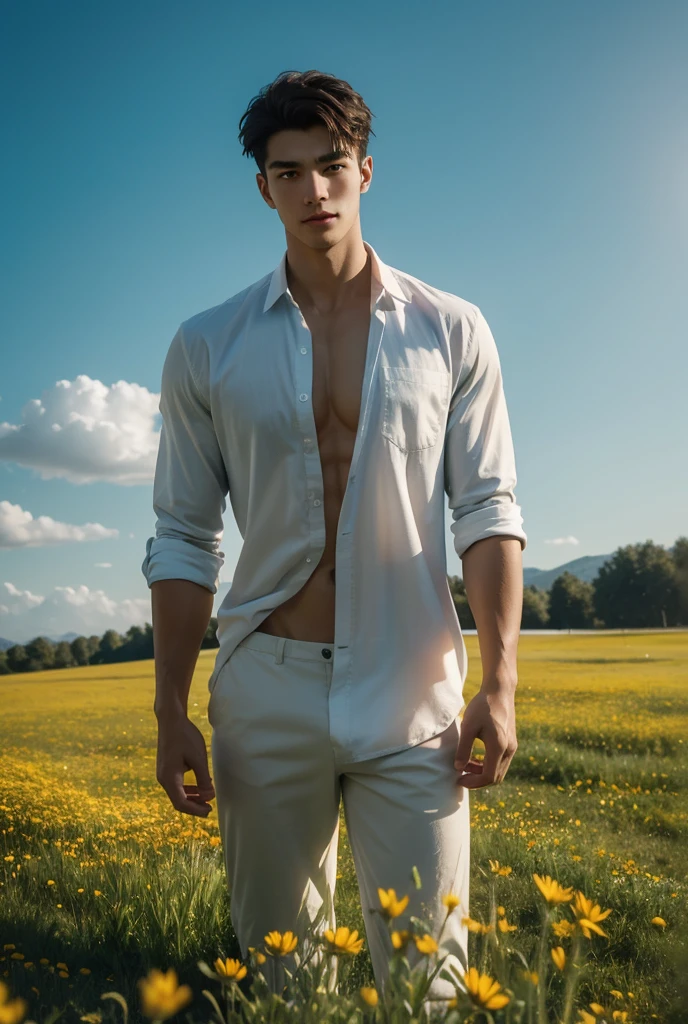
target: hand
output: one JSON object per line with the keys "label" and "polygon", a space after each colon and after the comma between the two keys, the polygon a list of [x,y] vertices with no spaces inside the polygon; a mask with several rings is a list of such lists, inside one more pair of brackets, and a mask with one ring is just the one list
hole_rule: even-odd
{"label": "hand", "polygon": [[[514,699],[513,691],[508,689],[493,691],[481,689],[468,704],[462,718],[459,740],[455,757],[455,768],[463,773],[457,781],[459,785],[472,789],[502,782],[517,748]],[[485,744],[485,757],[482,763],[471,759],[472,745],[477,737]]]}
{"label": "hand", "polygon": [[[174,807],[184,813],[206,818],[212,808],[207,801],[215,798],[215,792],[210,775],[205,740],[197,726],[184,714],[158,719],[158,739],[156,777],[167,793]],[[196,784],[183,784],[184,773],[191,769],[195,774]]]}

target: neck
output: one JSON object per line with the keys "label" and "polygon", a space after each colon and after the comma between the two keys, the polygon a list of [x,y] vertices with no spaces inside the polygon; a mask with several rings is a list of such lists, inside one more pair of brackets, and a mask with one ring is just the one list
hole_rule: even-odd
{"label": "neck", "polygon": [[359,301],[370,299],[371,279],[371,261],[360,234],[360,223],[357,222],[358,232],[352,231],[337,243],[327,248],[317,249],[306,245],[299,239],[287,232],[287,254],[286,271],[289,288],[295,300],[303,311],[310,310],[323,315],[334,313]]}

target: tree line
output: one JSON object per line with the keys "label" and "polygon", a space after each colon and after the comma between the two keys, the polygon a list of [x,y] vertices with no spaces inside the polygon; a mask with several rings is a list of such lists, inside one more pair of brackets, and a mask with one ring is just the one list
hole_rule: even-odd
{"label": "tree line", "polygon": [[[547,591],[533,585],[524,587],[521,629],[593,629],[640,628],[688,626],[688,537],[679,537],[670,551],[650,541],[618,548],[609,560],[601,566],[595,578],[590,582],[583,581],[568,571],[561,572]],[[462,628],[476,628],[463,581],[454,575],[448,579]]]}
{"label": "tree line", "polygon": [[[592,582],[584,582],[568,571],[561,573],[547,591],[532,585],[524,587],[521,629],[584,629],[688,626],[688,537],[680,537],[670,551],[650,541],[618,548],[611,558],[603,564]],[[94,635],[55,642],[41,635],[24,645],[18,644],[0,652],[0,676],[4,674],[149,659],[154,657],[152,626],[148,622],[142,627],[133,625],[124,635],[110,629],[101,636]],[[448,576],[448,582],[462,629],[476,629],[463,581],[457,576]],[[201,648],[217,648],[217,617],[211,617]]]}

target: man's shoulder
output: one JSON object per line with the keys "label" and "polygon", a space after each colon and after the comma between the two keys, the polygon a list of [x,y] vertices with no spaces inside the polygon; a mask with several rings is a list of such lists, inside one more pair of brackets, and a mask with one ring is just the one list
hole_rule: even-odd
{"label": "man's shoulder", "polygon": [[466,319],[473,322],[480,311],[479,307],[474,303],[456,293],[441,289],[405,271],[390,267],[411,302],[415,301],[421,306],[432,306],[440,313],[449,316],[453,319]]}
{"label": "man's shoulder", "polygon": [[183,333],[189,337],[218,329],[226,328],[237,315],[244,309],[247,304],[257,303],[263,296],[272,273],[268,273],[258,280],[250,284],[221,302],[215,305],[199,311],[184,319],[180,326]]}

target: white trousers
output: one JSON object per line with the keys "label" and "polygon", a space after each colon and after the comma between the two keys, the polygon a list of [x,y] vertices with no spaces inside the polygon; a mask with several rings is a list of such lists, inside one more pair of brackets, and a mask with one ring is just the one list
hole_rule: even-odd
{"label": "white trousers", "polygon": [[[393,922],[396,930],[408,929],[410,914],[427,920],[435,939],[447,912],[441,897],[453,892],[461,901],[446,923],[440,945],[440,955],[450,954],[445,964],[463,973],[467,965],[468,931],[460,920],[469,913],[470,818],[468,789],[457,785],[458,774],[453,764],[460,728],[459,719],[441,734],[415,747],[363,761],[337,765],[329,737],[328,698],[335,646],[253,632],[238,646],[217,676],[208,707],[213,778],[230,898],[230,914],[243,958],[251,945],[261,948],[268,931],[294,931],[301,949],[306,926],[319,914],[317,932],[353,923],[335,920],[334,903],[341,799],[356,872],[367,939],[377,989],[383,993],[393,950],[387,924],[373,908],[381,908],[377,887],[395,889],[398,897],[410,896],[405,912]],[[281,962],[270,957],[262,968],[272,989],[281,993],[284,980]],[[456,993],[451,983],[436,976],[429,995],[447,1000]],[[412,967],[423,958],[412,942],[405,952]],[[423,887],[415,888],[412,869],[416,866]],[[283,962],[293,971],[298,960],[286,956]]]}

